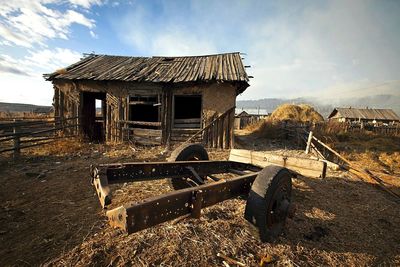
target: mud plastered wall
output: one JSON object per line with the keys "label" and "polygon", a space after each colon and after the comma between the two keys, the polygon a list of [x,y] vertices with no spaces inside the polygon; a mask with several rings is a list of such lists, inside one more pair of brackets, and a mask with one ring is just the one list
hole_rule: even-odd
{"label": "mud plastered wall", "polygon": [[214,118],[219,115],[223,113],[235,105],[236,97],[236,87],[228,83],[210,83],[212,84],[198,85],[194,85],[189,87],[183,88],[178,88],[174,90],[174,95],[185,94],[197,94],[202,95],[202,112],[203,122],[206,124],[210,122]]}

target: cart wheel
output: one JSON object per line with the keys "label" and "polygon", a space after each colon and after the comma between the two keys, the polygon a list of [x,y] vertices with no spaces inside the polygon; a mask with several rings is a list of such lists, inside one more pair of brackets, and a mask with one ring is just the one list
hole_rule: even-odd
{"label": "cart wheel", "polygon": [[[173,151],[168,159],[168,162],[183,161],[207,160],[209,160],[208,154],[206,150],[202,145],[198,143],[192,144],[187,144],[180,146]],[[171,181],[171,186],[176,190],[186,188],[191,186],[190,181],[185,178],[172,178]]]}
{"label": "cart wheel", "polygon": [[252,186],[246,203],[245,214],[244,216],[246,220],[250,222],[252,232],[260,237],[262,242],[266,242],[270,241],[281,233],[283,230],[290,206],[291,202],[292,181],[290,172],[286,168],[271,165],[264,168],[257,176]]}

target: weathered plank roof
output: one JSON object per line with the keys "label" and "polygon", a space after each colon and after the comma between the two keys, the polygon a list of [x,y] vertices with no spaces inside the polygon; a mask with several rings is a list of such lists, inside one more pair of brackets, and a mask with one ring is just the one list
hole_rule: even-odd
{"label": "weathered plank roof", "polygon": [[343,118],[354,119],[381,120],[400,121],[400,119],[398,115],[391,109],[375,109],[367,108],[369,109],[349,108],[335,108],[332,112],[328,117],[329,118]]}
{"label": "weathered plank roof", "polygon": [[76,80],[91,80],[108,81],[112,80],[125,81],[166,82],[173,82],[171,83],[202,81],[216,81],[243,82],[247,84],[249,80],[242,62],[241,57],[239,52],[231,53],[200,56],[168,57],[135,57],[121,56],[99,55],[89,55],[78,62],[65,68],[50,74],[43,74],[47,80],[61,79]]}

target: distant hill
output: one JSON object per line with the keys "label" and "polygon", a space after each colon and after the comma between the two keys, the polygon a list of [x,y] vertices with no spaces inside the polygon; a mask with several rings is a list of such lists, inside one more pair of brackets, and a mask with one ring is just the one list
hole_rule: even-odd
{"label": "distant hill", "polygon": [[246,109],[250,109],[255,110],[260,109],[270,113],[274,111],[279,106],[286,103],[293,104],[308,104],[313,106],[325,119],[335,107],[348,107],[367,108],[365,107],[375,108],[393,109],[400,116],[400,96],[394,95],[383,94],[381,95],[376,95],[363,97],[343,98],[320,99],[318,98],[295,98],[291,99],[269,98],[254,100],[240,100],[236,102],[237,110]]}
{"label": "distant hill", "polygon": [[5,112],[25,112],[42,113],[46,113],[51,111],[53,107],[51,106],[44,106],[29,104],[14,103],[10,103],[0,102],[0,111]]}
{"label": "distant hill", "polygon": [[283,104],[307,104],[313,106],[325,119],[330,113],[334,107],[331,105],[325,105],[317,102],[310,99],[302,98],[287,99],[273,98],[264,98],[266,99],[252,100],[240,100],[236,102],[236,105],[238,110],[242,109],[257,110],[258,108],[264,111],[264,113],[271,113],[279,106]]}

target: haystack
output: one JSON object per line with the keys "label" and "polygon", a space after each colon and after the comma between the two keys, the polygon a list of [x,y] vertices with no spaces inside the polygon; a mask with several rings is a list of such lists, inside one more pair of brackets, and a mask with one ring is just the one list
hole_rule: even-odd
{"label": "haystack", "polygon": [[281,121],[286,120],[300,122],[319,122],[324,121],[322,115],[317,112],[312,106],[304,104],[297,105],[291,104],[283,104],[275,109],[271,115],[271,119],[274,120]]}

